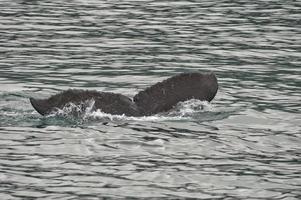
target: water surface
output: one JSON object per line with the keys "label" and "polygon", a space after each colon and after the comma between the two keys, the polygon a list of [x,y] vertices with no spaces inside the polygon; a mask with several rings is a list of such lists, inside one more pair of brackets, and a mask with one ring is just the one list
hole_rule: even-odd
{"label": "water surface", "polygon": [[[301,85],[301,51],[300,2],[291,0],[267,1],[156,1],[97,1],[73,0],[11,1],[1,0],[0,8],[0,199],[97,199],[101,197],[116,198],[171,198],[232,199],[301,199],[301,193],[301,117],[300,113]],[[109,115],[101,112],[89,113],[84,118],[76,118],[53,116],[41,117],[30,105],[28,97],[46,97],[68,88],[88,89],[121,93],[133,97],[138,91],[175,74],[194,71],[212,71],[218,76],[219,88],[217,96],[211,103],[192,101],[183,103],[170,112],[154,116],[136,118]]]}

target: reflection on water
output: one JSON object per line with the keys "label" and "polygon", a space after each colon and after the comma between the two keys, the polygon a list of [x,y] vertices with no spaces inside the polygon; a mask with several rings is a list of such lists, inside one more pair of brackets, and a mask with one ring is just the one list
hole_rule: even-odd
{"label": "reflection on water", "polygon": [[[129,197],[133,198],[152,197],[219,199],[300,199],[301,176],[300,149],[301,117],[300,113],[301,85],[301,57],[299,41],[301,40],[300,15],[301,4],[297,1],[229,1],[225,0],[219,1],[97,1],[93,0],[47,1],[10,1],[2,0],[0,6],[0,199],[97,199],[101,197]],[[96,112],[80,119],[57,116],[40,117],[29,104],[28,97],[46,97],[67,88],[91,89],[121,93],[132,97],[139,91],[174,74],[192,71],[214,71],[218,78],[220,88],[214,101],[210,104],[198,102],[185,102],[168,113],[147,117],[129,118]]]}

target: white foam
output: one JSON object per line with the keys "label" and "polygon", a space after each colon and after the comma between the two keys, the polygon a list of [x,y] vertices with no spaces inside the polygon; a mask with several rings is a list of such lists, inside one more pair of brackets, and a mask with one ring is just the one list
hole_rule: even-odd
{"label": "white foam", "polygon": [[95,103],[95,100],[91,99],[80,103],[81,104],[75,104],[71,102],[67,104],[61,109],[58,108],[49,115],[50,116],[67,116],[71,115],[76,116],[80,116],[84,117],[87,113],[91,113]]}
{"label": "white foam", "polygon": [[171,121],[186,120],[191,119],[194,115],[203,112],[213,111],[213,107],[210,103],[206,101],[202,101],[193,99],[187,101],[178,103],[175,107],[168,112],[158,114],[150,116],[144,116],[138,117],[122,115],[114,115],[107,113],[103,112],[100,110],[93,111],[93,109],[95,102],[94,100],[89,100],[77,105],[73,103],[69,103],[62,109],[58,109],[54,112],[49,115],[49,117],[57,116],[72,117],[77,117],[85,121],[88,120],[95,120],[102,119],[100,120],[121,121]]}
{"label": "white foam", "polygon": [[150,116],[145,116],[137,117],[122,115],[114,115],[107,113],[105,113],[100,110],[90,112],[86,112],[84,116],[85,119],[108,119],[112,121],[118,120],[135,121],[170,121],[185,120],[190,119],[192,115],[197,113],[210,111],[214,108],[213,107],[209,102],[197,100],[196,99],[192,99],[187,101],[178,103],[171,111],[154,115]]}
{"label": "white foam", "polygon": [[212,111],[213,109],[213,107],[209,102],[205,101],[201,101],[196,99],[193,99],[182,102],[179,102],[170,112],[169,110],[169,115],[176,115],[185,116],[201,112],[205,112]]}

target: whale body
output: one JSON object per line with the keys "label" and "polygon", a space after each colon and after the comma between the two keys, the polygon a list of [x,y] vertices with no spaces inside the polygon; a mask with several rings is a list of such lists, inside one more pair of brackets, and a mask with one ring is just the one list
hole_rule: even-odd
{"label": "whale body", "polygon": [[191,99],[197,99],[210,102],[216,95],[218,88],[217,78],[214,73],[199,73],[195,72],[193,73],[184,73],[177,75],[155,84],[136,94],[132,99],[124,95],[108,92],[101,92],[89,90],[85,90],[71,89],[61,92],[46,99],[40,99],[30,98],[31,104],[36,111],[42,115],[47,115],[60,109],[62,109],[67,105],[71,103],[77,105],[83,105],[83,111],[86,107],[83,103],[93,99],[92,110],[101,110],[102,112],[119,115],[134,116],[148,116],[167,111],[174,107],[179,102]]}

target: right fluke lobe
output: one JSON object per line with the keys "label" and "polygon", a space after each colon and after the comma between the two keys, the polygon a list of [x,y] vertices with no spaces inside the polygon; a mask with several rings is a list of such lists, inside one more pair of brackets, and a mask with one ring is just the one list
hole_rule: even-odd
{"label": "right fluke lobe", "polygon": [[134,101],[140,109],[143,115],[150,115],[169,110],[179,102],[184,101],[191,99],[197,99],[210,102],[214,98],[216,94],[218,89],[218,85],[216,76],[212,73],[205,74],[201,73],[182,73],[184,74],[177,75],[156,84],[150,87],[134,96]]}

